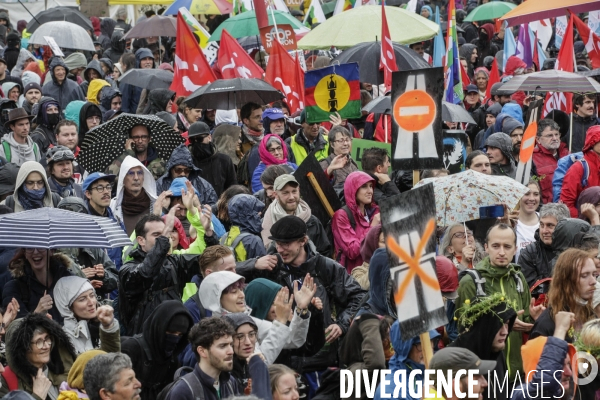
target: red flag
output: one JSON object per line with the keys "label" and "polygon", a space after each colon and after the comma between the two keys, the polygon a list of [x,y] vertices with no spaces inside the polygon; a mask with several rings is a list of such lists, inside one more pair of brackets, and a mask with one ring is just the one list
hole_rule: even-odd
{"label": "red flag", "polygon": [[176,92],[177,96],[188,96],[201,86],[217,80],[215,76],[190,28],[180,13],[178,13],[177,20],[177,31],[174,73],[173,81],[169,89]]}
{"label": "red flag", "polygon": [[398,71],[395,55],[387,22],[384,3],[382,0],[382,28],[381,45],[380,64],[379,69],[384,71],[384,81],[386,92],[391,90],[392,80],[392,72]]}
{"label": "red flag", "polygon": [[492,99],[491,90],[492,86],[496,83],[500,82],[500,76],[499,72],[496,58],[495,57],[492,63],[492,68],[490,72],[487,86],[486,95],[486,102]]}
{"label": "red flag", "polygon": [[534,35],[534,42],[532,43],[533,47],[533,51],[532,58],[534,64],[535,64],[537,72],[538,71],[540,71],[542,66],[539,61],[538,43],[537,32],[535,32]]}
{"label": "red flag", "polygon": [[242,78],[253,78],[262,79],[264,72],[232,36],[223,28],[217,62],[223,79]]}
{"label": "red flag", "polygon": [[293,58],[281,44],[276,39],[273,43],[273,48],[270,55],[265,77],[265,81],[269,83],[284,94],[291,114],[305,107],[303,99],[304,93],[304,74],[299,74],[298,69],[302,69],[296,63]]}
{"label": "red flag", "polygon": [[[570,72],[574,72],[574,62],[573,17],[569,18],[569,19],[567,28],[556,60],[555,69]],[[548,113],[555,109],[559,109],[567,113],[572,113],[572,93],[547,92],[544,107],[542,114],[542,118],[545,118]]]}
{"label": "red flag", "polygon": [[464,90],[466,90],[467,86],[468,85],[472,83],[470,78],[469,77],[467,72],[462,64],[463,63],[459,63],[460,70],[463,89]]}
{"label": "red flag", "polygon": [[579,19],[575,14],[571,13],[575,26],[580,35],[582,40],[585,44],[585,48],[592,64],[593,69],[600,68],[600,37],[593,31],[589,27],[589,26]]}
{"label": "red flag", "polygon": [[[304,71],[300,63],[300,54],[296,51],[295,70],[295,80],[296,88],[304,88],[305,86],[304,75]],[[298,105],[299,103],[298,110],[304,109],[305,99],[305,90],[300,89],[298,93],[299,94],[298,99]]]}

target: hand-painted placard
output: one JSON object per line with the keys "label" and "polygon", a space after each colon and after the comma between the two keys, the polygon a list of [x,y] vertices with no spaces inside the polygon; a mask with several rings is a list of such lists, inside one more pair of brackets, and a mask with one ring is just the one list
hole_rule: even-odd
{"label": "hand-painted placard", "polygon": [[[379,141],[361,139],[353,138],[352,141],[352,158],[356,163],[359,169],[362,170],[362,158],[364,150],[374,148],[382,148],[386,150],[389,156],[391,150],[391,146],[389,143],[377,142]],[[391,167],[389,172],[391,174]]]}
{"label": "hand-painted placard", "polygon": [[444,148],[443,159],[443,168],[449,170],[451,175],[465,170],[465,163],[467,155],[468,137],[464,131],[460,130],[444,130],[443,139]]}

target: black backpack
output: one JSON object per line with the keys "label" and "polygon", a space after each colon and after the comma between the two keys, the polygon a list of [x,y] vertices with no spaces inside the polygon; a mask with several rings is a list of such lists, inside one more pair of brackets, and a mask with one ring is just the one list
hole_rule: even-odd
{"label": "black backpack", "polygon": [[[193,396],[195,400],[204,400],[204,389],[201,383],[197,377],[193,372],[193,368],[184,366],[177,370],[174,375],[174,381],[163,388],[163,390],[157,395],[156,400],[166,400],[168,394],[175,385],[180,381],[185,382]],[[235,392],[230,381],[225,384],[229,389],[230,393]]]}
{"label": "black backpack", "polygon": [[[333,236],[332,227],[332,223],[333,217],[328,222],[326,226],[326,231],[327,237],[330,243],[335,250],[334,256],[334,260],[339,262],[342,253],[340,249],[335,249],[335,245]],[[348,217],[352,229],[356,230],[356,222],[353,215],[351,211],[347,205],[346,205],[341,208],[345,211]]]}

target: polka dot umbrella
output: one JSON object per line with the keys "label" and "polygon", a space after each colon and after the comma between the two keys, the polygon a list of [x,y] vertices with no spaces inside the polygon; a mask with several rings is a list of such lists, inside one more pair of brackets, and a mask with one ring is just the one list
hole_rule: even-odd
{"label": "polka dot umbrella", "polygon": [[172,152],[176,147],[184,142],[183,137],[161,119],[153,115],[139,115],[124,113],[115,118],[90,130],[85,136],[78,159],[79,163],[90,173],[97,172],[104,172],[109,165],[125,151],[125,143],[131,129],[135,126],[142,125],[148,128],[150,135],[151,145],[157,150],[159,157],[166,161],[170,158]]}

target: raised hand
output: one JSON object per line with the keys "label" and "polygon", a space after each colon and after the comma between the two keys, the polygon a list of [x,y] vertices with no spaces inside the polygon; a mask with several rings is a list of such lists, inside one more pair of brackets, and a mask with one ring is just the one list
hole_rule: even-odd
{"label": "raised hand", "polygon": [[283,324],[287,324],[288,320],[290,316],[292,307],[293,299],[293,295],[289,297],[289,291],[286,287],[282,287],[276,296],[275,301],[275,309],[276,319]]}
{"label": "raised hand", "polygon": [[97,309],[97,318],[105,329],[109,329],[113,325],[114,321],[114,310],[111,306],[105,305],[101,306]]}
{"label": "raised hand", "polygon": [[193,202],[195,193],[194,187],[189,180],[185,182],[186,186],[186,190],[182,189],[181,192],[182,200],[183,204],[191,214],[195,215],[197,211],[195,207]]}
{"label": "raised hand", "polygon": [[316,292],[318,286],[314,283],[314,279],[307,273],[304,279],[301,289],[298,289],[299,283],[298,281],[294,281],[293,289],[294,291],[294,297],[296,300],[296,304],[298,308],[303,310],[306,309],[311,302],[311,300]]}

